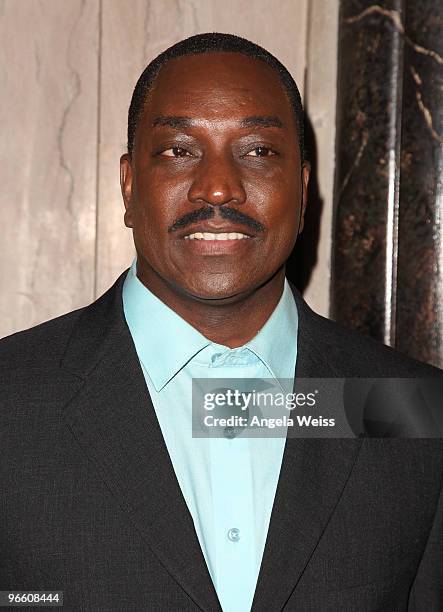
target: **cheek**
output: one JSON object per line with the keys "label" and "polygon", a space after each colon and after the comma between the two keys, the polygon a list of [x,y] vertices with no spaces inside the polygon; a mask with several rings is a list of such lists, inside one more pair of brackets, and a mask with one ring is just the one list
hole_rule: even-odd
{"label": "cheek", "polygon": [[134,200],[135,204],[135,223],[137,226],[136,230],[139,236],[144,238],[145,243],[149,240],[151,245],[155,248],[155,244],[163,241],[167,236],[167,231],[170,226],[176,219],[180,208],[180,204],[183,200],[181,193],[183,190],[183,186],[169,181],[163,181],[152,172],[137,180],[136,189]]}
{"label": "cheek", "polygon": [[263,221],[269,231],[269,236],[267,257],[269,258],[269,263],[273,266],[281,263],[289,257],[294,247],[298,235],[301,205],[301,187],[294,182],[293,184],[286,184],[284,190],[280,186],[274,190],[270,191],[267,198],[267,205],[263,210]]}
{"label": "cheek", "polygon": [[301,183],[295,178],[290,178],[294,175],[287,172],[281,172],[276,176],[275,174],[268,179],[258,182],[250,181],[248,185],[248,200],[254,208],[262,221],[272,233],[273,229],[277,233],[276,238],[281,232],[285,235],[293,233],[297,231],[301,207]]}

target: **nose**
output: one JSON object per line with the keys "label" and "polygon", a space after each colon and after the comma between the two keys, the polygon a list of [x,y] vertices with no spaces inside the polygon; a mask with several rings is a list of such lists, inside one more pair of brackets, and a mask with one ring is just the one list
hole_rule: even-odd
{"label": "nose", "polygon": [[229,203],[243,204],[246,199],[246,193],[241,178],[239,169],[235,164],[234,160],[227,155],[219,155],[206,156],[199,164],[194,176],[194,179],[188,192],[188,198],[190,202],[197,204],[208,204],[214,206],[220,206]]}

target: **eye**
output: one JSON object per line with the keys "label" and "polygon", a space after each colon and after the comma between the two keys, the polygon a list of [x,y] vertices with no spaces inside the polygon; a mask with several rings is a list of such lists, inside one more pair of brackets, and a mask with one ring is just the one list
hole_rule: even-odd
{"label": "eye", "polygon": [[269,147],[259,146],[260,147],[256,147],[245,156],[260,157],[266,157],[276,155],[277,153],[270,148]]}
{"label": "eye", "polygon": [[190,156],[190,154],[187,150],[183,148],[178,146],[175,146],[168,149],[166,149],[160,152],[160,155],[170,157],[183,157]]}

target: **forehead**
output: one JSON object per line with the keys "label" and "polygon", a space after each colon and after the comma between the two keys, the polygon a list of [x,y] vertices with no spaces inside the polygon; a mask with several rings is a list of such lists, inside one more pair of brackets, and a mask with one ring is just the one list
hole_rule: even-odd
{"label": "forehead", "polygon": [[160,69],[146,101],[144,116],[179,114],[202,119],[215,119],[228,113],[232,119],[254,114],[261,115],[278,115],[288,125],[293,123],[292,108],[286,91],[277,72],[263,61],[238,53],[212,52],[201,54],[184,56],[170,60]]}

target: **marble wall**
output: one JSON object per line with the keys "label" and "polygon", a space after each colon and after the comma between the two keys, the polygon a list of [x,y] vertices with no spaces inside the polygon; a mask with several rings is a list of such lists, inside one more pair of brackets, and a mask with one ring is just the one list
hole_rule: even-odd
{"label": "marble wall", "polygon": [[1,116],[2,187],[1,191],[2,239],[0,243],[0,337],[87,304],[104,291],[131,262],[134,252],[131,232],[123,225],[123,207],[119,187],[119,156],[125,151],[127,110],[134,85],[143,67],[162,50],[183,37],[205,31],[225,31],[245,36],[265,46],[288,66],[306,96],[323,151],[317,181],[327,209],[315,218],[322,239],[305,289],[314,307],[327,314],[329,303],[329,244],[332,213],[333,146],[335,102],[335,66],[338,5],[335,0],[254,0],[251,4],[234,0],[65,0],[0,0],[0,76],[4,110]]}
{"label": "marble wall", "polygon": [[416,358],[443,367],[443,231],[441,226],[443,207],[443,6],[439,0],[388,0],[375,4],[361,0],[342,0],[339,19],[336,171],[335,190],[334,245],[332,272],[332,316],[343,324],[360,330]]}
{"label": "marble wall", "polygon": [[99,14],[95,0],[71,0],[67,2],[8,1],[0,3],[0,72],[2,101],[0,150],[2,174],[1,188],[0,293],[0,335],[26,327],[82,305],[93,298],[96,239],[96,216],[98,132],[98,46]]}

